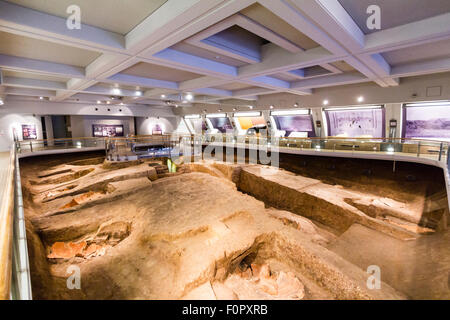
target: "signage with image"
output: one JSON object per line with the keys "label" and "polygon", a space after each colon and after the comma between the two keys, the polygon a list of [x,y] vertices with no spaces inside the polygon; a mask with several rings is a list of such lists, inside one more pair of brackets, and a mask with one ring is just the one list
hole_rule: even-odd
{"label": "signage with image", "polygon": [[414,107],[404,107],[403,136],[406,138],[424,138],[444,140],[450,140],[450,108],[447,106],[422,106]]}
{"label": "signage with image", "polygon": [[23,140],[32,140],[37,139],[37,134],[36,125],[32,124],[33,125],[22,125],[22,132]]}
{"label": "signage with image", "polygon": [[92,125],[93,129],[93,136],[96,137],[123,137],[124,135],[124,130],[123,125],[110,125],[98,124],[94,124]]}
{"label": "signage with image", "polygon": [[385,108],[343,109],[341,110],[327,110],[325,111],[328,127],[328,136],[349,137],[366,137],[381,138],[385,137]]}

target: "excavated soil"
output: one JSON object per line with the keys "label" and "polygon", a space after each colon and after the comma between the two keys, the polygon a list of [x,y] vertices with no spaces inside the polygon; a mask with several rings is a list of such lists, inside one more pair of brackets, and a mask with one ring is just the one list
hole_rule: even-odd
{"label": "excavated soil", "polygon": [[[444,227],[448,210],[439,189],[421,200],[429,206],[418,206],[399,197],[380,192],[371,193],[260,165],[235,165],[218,162],[201,162],[178,166],[177,173],[169,173],[164,161],[147,160],[124,163],[111,163],[94,154],[28,159],[21,163],[21,169],[33,293],[34,299],[358,299],[450,298],[447,288],[442,287],[443,274],[449,273],[450,257],[448,246],[443,243],[449,236]],[[379,265],[382,271],[380,290],[367,287],[369,265]],[[67,283],[72,265],[80,269],[81,289],[70,289]],[[415,275],[422,279],[414,284],[412,279]],[[409,266],[411,262],[415,264],[413,273]],[[425,249],[433,246],[432,254]],[[422,219],[425,213],[430,219]]]}

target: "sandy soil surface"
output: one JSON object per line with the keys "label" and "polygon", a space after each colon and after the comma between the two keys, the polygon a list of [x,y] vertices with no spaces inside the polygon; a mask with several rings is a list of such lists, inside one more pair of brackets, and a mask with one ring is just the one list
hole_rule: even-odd
{"label": "sandy soil surface", "polygon": [[[67,157],[26,161],[21,166],[34,299],[394,299],[415,298],[420,289],[394,281],[393,270],[382,282],[381,290],[367,288],[366,260],[343,251],[348,242],[348,236],[357,225],[367,229],[383,238],[372,246],[381,249],[385,243],[417,243],[436,231],[432,225],[423,225],[419,210],[407,203],[380,195],[367,194],[287,172],[257,165],[245,166],[206,162],[180,166],[177,173],[169,173],[163,162],[152,161],[115,164],[106,162],[100,157],[79,156],[75,159]],[[67,284],[73,265],[80,269],[80,289],[69,289]],[[423,291],[431,297],[443,298],[441,289]],[[383,268],[392,268],[383,255],[377,258]],[[441,272],[446,269],[447,263],[439,267]],[[395,223],[386,220],[386,216],[395,219]]]}

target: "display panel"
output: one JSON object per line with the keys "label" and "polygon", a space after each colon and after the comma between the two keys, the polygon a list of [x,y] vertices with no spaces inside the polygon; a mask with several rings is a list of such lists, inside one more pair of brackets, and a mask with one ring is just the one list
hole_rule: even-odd
{"label": "display panel", "polygon": [[240,125],[241,129],[246,130],[257,125],[265,125],[266,123],[264,117],[260,116],[256,117],[237,117],[238,120]]}
{"label": "display panel", "polygon": [[36,126],[34,125],[22,125],[22,132],[23,140],[32,140],[37,139],[37,133]]}
{"label": "display panel", "polygon": [[289,137],[292,132],[307,132],[309,137],[315,137],[315,134],[313,124],[312,115],[284,115],[286,116],[272,115],[274,121],[278,130],[286,131],[284,136]]}
{"label": "display panel", "polygon": [[94,124],[92,125],[93,131],[93,136],[96,137],[120,137],[124,136],[124,132],[123,125],[110,125],[98,124]]}
{"label": "display panel", "polygon": [[385,108],[355,108],[353,109],[344,109],[340,110],[336,109],[330,110],[325,110],[328,127],[328,136],[347,137],[366,137],[381,138],[385,137]]}
{"label": "display panel", "polygon": [[405,106],[403,111],[403,137],[408,138],[424,138],[450,141],[450,106]]}
{"label": "display panel", "polygon": [[221,133],[225,133],[228,131],[232,131],[233,129],[232,125],[228,117],[221,117],[219,118],[209,118],[213,127],[213,128],[218,129]]}

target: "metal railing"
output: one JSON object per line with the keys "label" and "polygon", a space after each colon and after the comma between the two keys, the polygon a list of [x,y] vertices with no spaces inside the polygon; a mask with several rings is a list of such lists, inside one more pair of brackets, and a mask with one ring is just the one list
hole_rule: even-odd
{"label": "metal railing", "polygon": [[36,152],[48,150],[69,149],[92,148],[96,148],[101,149],[105,147],[105,138],[82,137],[80,138],[69,138],[53,139],[33,140],[17,141],[16,144],[17,152],[21,154],[26,153],[32,152]]}
{"label": "metal railing", "polygon": [[223,134],[202,135],[202,143],[212,143],[210,142],[231,144],[237,146],[243,145],[248,146],[270,146],[280,148],[281,153],[283,149],[289,149],[310,150],[316,152],[332,152],[355,153],[398,155],[416,157],[420,158],[433,159],[441,162],[448,161],[450,142],[432,140],[397,138],[349,138],[337,137],[315,138],[295,138],[255,136],[238,136]]}
{"label": "metal railing", "polygon": [[12,146],[9,156],[9,164],[3,168],[3,175],[1,200],[0,215],[0,300],[15,299],[26,300],[31,299],[31,285],[29,268],[28,253],[21,187],[20,174],[17,155],[15,146]]}

